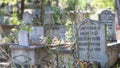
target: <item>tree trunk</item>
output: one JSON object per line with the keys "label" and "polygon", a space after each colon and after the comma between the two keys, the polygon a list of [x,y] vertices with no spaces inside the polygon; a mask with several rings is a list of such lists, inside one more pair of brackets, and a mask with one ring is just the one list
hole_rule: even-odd
{"label": "tree trunk", "polygon": [[40,20],[42,26],[44,23],[44,1],[46,0],[41,0],[40,3],[40,11],[41,9],[40,16],[41,14]]}
{"label": "tree trunk", "polygon": [[59,0],[56,0],[56,5],[58,8],[59,4]]}
{"label": "tree trunk", "polygon": [[116,14],[117,18],[117,22],[119,25],[120,27],[120,0],[115,0],[115,9],[117,16]]}
{"label": "tree trunk", "polygon": [[24,4],[25,0],[21,0],[21,9],[20,18],[22,21],[24,10]]}
{"label": "tree trunk", "polygon": [[48,0],[48,6],[51,7],[51,0]]}
{"label": "tree trunk", "polygon": [[20,7],[18,2],[17,6],[18,10],[17,8],[17,16],[19,20],[20,18]]}
{"label": "tree trunk", "polygon": [[75,25],[77,23],[76,21],[76,17],[77,11],[76,13],[77,6],[77,2],[78,1],[74,0],[74,19]]}

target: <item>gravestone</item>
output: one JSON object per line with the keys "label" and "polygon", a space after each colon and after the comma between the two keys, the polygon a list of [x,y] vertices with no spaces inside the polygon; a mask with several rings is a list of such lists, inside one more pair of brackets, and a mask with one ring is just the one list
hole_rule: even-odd
{"label": "gravestone", "polygon": [[45,12],[44,24],[47,25],[55,24],[54,23],[54,19],[53,18],[54,12],[52,11],[48,11],[50,12]]}
{"label": "gravestone", "polygon": [[13,5],[11,4],[6,4],[4,10],[5,10],[5,14],[11,15],[9,14],[11,14],[13,9]]}
{"label": "gravestone", "polygon": [[106,45],[107,47],[106,43],[105,32],[105,25],[102,23],[98,21],[90,20],[89,18],[85,20],[80,22],[80,23],[77,24],[78,34],[78,40],[76,41],[78,41],[77,45],[78,43],[77,49],[78,47],[78,53],[77,51],[78,55],[78,56],[81,62],[82,61],[89,61],[87,62],[91,61],[95,61],[99,63],[100,63],[101,67],[102,68],[107,64],[108,64],[108,58],[106,50],[107,50]]}
{"label": "gravestone", "polygon": [[102,14],[99,14],[99,21],[102,21],[100,22],[106,24],[107,28],[107,41],[116,41],[115,27],[115,14],[114,14],[109,10],[105,10],[100,13]]}
{"label": "gravestone", "polygon": [[31,24],[33,20],[32,14],[33,13],[29,11],[25,11],[23,14],[23,22],[26,24]]}
{"label": "gravestone", "polygon": [[42,27],[32,27],[32,30],[29,34],[29,39],[33,41],[34,42],[39,42],[39,43],[43,41],[42,37],[44,37],[44,28]]}
{"label": "gravestone", "polygon": [[28,36],[28,32],[24,30],[22,30],[18,32],[18,37],[19,45],[22,46],[29,46],[29,43],[28,38],[29,40]]}

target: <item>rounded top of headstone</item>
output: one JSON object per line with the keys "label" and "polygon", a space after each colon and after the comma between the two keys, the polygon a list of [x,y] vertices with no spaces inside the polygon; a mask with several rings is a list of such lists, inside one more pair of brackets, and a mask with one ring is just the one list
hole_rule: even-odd
{"label": "rounded top of headstone", "polygon": [[77,28],[79,28],[83,25],[100,25],[101,23],[99,21],[90,19],[91,18],[86,18],[85,20],[81,21],[76,24],[77,26]]}
{"label": "rounded top of headstone", "polygon": [[100,13],[103,14],[112,14],[112,11],[110,10],[104,10]]}

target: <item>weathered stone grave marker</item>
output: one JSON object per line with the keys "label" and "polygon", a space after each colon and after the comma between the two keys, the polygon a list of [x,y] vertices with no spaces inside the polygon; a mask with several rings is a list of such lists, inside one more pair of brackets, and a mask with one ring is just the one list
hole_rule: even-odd
{"label": "weathered stone grave marker", "polygon": [[103,23],[107,25],[107,41],[116,41],[115,28],[115,22],[114,24],[115,20],[115,14],[114,14],[109,10],[105,10],[100,13],[102,14],[99,14],[99,22],[100,20],[102,24]]}
{"label": "weathered stone grave marker", "polygon": [[29,11],[25,11],[23,14],[23,22],[26,24],[31,24],[33,19],[32,14],[33,13]]}
{"label": "weathered stone grave marker", "polygon": [[29,40],[33,41],[32,42],[40,43],[44,40],[42,39],[44,36],[44,28],[42,27],[32,27],[32,30],[29,34]]}
{"label": "weathered stone grave marker", "polygon": [[78,50],[79,56],[80,61],[95,61],[100,63],[101,67],[102,68],[106,65],[104,64],[108,64],[108,58],[106,50],[107,50],[106,45],[107,47],[106,43],[105,32],[105,25],[98,21],[90,20],[91,19],[87,19],[83,21],[81,21],[81,22],[77,24],[78,34],[78,48],[77,46]]}
{"label": "weathered stone grave marker", "polygon": [[28,38],[29,40],[28,36],[28,32],[24,30],[22,30],[18,32],[18,37],[19,45],[22,46],[29,46],[29,42]]}
{"label": "weathered stone grave marker", "polygon": [[54,24],[54,19],[53,18],[54,12],[52,11],[48,11],[50,12],[45,12],[45,16],[44,23],[45,25],[49,25]]}

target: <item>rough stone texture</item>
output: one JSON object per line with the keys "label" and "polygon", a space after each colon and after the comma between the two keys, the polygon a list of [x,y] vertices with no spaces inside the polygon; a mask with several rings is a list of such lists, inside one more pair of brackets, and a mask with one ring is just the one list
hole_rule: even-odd
{"label": "rough stone texture", "polygon": [[116,37],[118,44],[120,41],[120,28],[119,24],[116,24],[115,28],[116,26],[115,32],[116,30]]}
{"label": "rough stone texture", "polygon": [[23,47],[19,46],[11,45],[11,48],[10,46],[12,53],[12,58],[13,60],[11,61],[17,64],[22,64],[20,63],[27,64],[36,65],[40,65],[45,64],[51,59],[50,54],[49,55],[46,49],[47,48],[35,47],[36,46]]}
{"label": "rough stone texture", "polygon": [[109,61],[109,65],[112,66],[114,65],[118,58],[118,52],[113,48],[115,47],[108,47],[108,51]]}
{"label": "rough stone texture", "polygon": [[85,20],[80,22],[77,24],[78,32],[78,48],[77,46],[78,50],[79,55],[78,53],[78,55],[81,61],[95,61],[100,63],[101,64],[101,68],[103,68],[106,63],[108,63],[108,58],[106,50],[107,51],[106,39],[105,32],[105,25],[98,21],[90,20],[89,18]]}
{"label": "rough stone texture", "polygon": [[109,63],[110,67],[114,65],[118,59],[118,55],[120,52],[120,43],[109,43],[107,48],[109,59]]}

